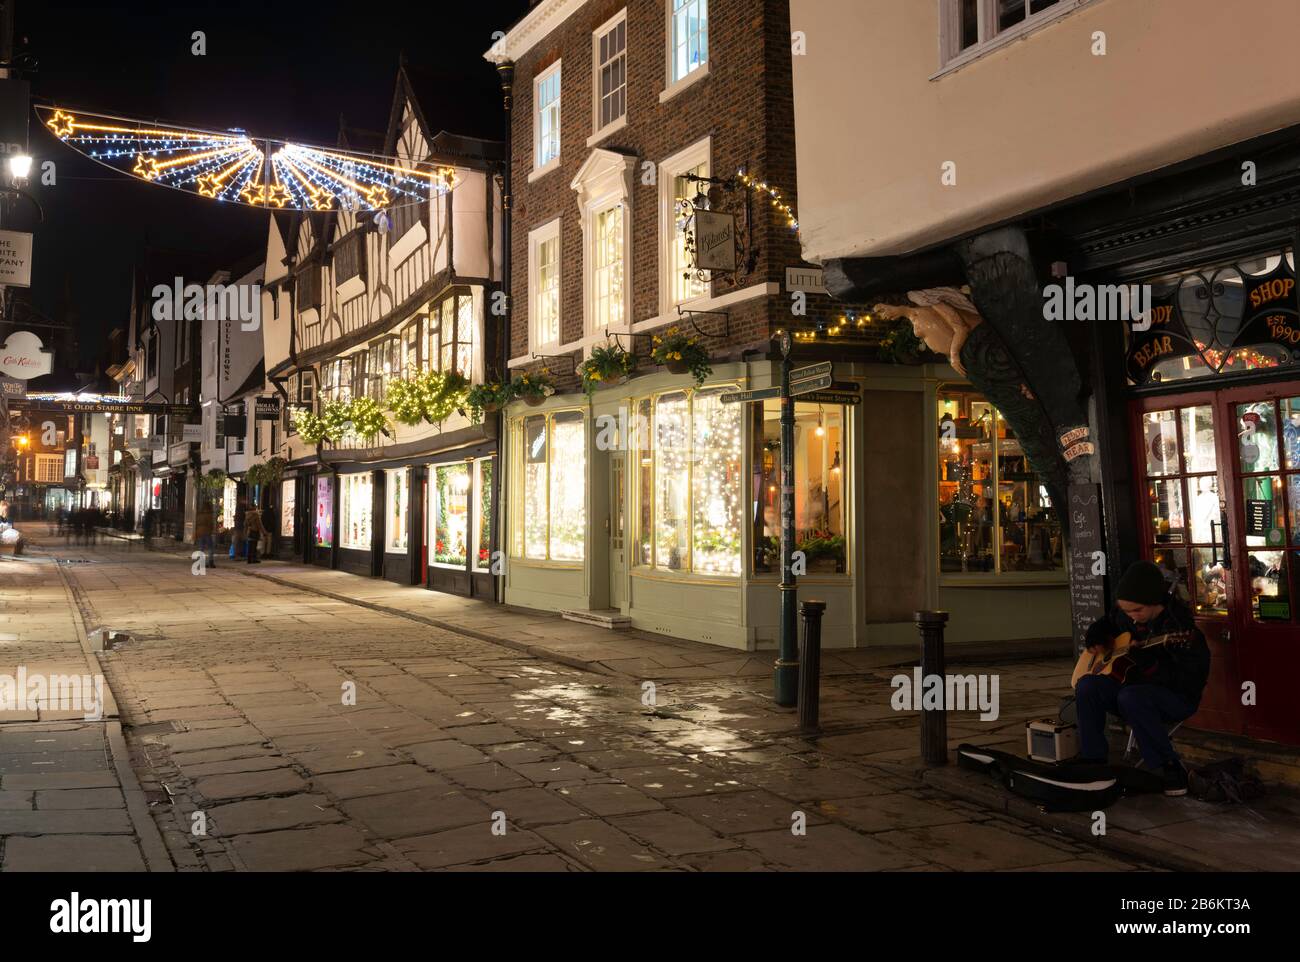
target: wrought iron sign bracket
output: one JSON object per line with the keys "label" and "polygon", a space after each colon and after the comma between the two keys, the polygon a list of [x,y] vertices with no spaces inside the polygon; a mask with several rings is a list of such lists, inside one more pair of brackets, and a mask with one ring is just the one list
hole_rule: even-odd
{"label": "wrought iron sign bracket", "polygon": [[556,355],[546,355],[533,352],[530,357],[535,360],[567,360],[571,365],[572,369],[572,373],[576,374],[577,370],[577,362],[572,354]]}
{"label": "wrought iron sign bracket", "polygon": [[710,334],[701,329],[693,316],[687,318],[697,334],[703,337],[721,340],[729,338],[731,333],[729,313],[725,311],[695,311],[677,306],[677,313],[679,317],[690,315],[715,315],[723,317],[723,330],[721,334]]}
{"label": "wrought iron sign bracket", "polygon": [[[653,339],[649,333],[623,332],[610,332],[607,328],[604,332],[608,342],[611,339],[620,350],[628,351],[635,346],[635,338]],[[629,348],[624,348],[620,340],[620,336],[628,336],[631,342]]]}

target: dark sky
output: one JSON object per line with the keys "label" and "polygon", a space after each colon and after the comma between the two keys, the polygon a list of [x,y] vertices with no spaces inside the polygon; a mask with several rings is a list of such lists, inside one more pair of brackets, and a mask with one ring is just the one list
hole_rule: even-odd
{"label": "dark sky", "polygon": [[[40,64],[32,81],[32,100],[85,110],[211,129],[243,128],[251,134],[325,145],[337,144],[340,114],[353,127],[382,131],[387,125],[400,54],[447,77],[446,102],[428,110],[431,125],[480,136],[500,136],[502,107],[495,72],[482,57],[496,30],[508,30],[528,9],[528,0],[426,0],[420,3],[292,3],[243,0],[178,3],[125,3],[114,0],[17,0],[18,38]],[[143,243],[184,250],[243,255],[264,243],[268,215],[263,211],[208,200],[136,180],[87,160],[49,135],[32,116],[30,150],[36,162],[31,189],[44,207],[45,221],[35,227],[33,303],[43,314],[62,319],[67,300],[80,325],[82,365],[93,364],[109,328],[126,325],[132,266]],[[35,174],[45,160],[55,160],[57,185],[41,187]],[[193,32],[206,34],[206,56],[192,55]],[[12,226],[27,228],[15,211]]]}

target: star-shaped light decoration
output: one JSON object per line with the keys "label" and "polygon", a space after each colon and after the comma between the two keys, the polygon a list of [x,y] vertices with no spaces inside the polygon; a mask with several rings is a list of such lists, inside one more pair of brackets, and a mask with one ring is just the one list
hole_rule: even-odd
{"label": "star-shaped light decoration", "polygon": [[420,204],[455,188],[458,179],[454,168],[265,139],[253,139],[241,131],[216,132],[167,126],[38,106],[38,115],[51,134],[87,156],[125,174],[220,201],[281,209],[316,210],[383,210],[397,205]]}

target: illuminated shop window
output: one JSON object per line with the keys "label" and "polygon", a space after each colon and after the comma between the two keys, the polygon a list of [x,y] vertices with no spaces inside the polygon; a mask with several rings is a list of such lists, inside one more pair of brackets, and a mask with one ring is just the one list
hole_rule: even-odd
{"label": "illuminated shop window", "polygon": [[477,494],[477,539],[475,553],[475,569],[485,571],[491,568],[492,524],[492,505],[493,463],[492,459],[481,459],[475,462],[475,490]]}
{"label": "illuminated shop window", "polygon": [[676,391],[636,402],[637,495],[638,505],[634,560],[637,565],[661,570],[732,576],[740,574],[743,513],[741,480],[743,415],[742,406],[721,404],[721,388],[698,391]]}
{"label": "illuminated shop window", "polygon": [[[795,550],[804,553],[808,573],[846,573],[849,550],[845,505],[847,417],[844,405],[795,404],[794,462],[795,492]],[[781,464],[780,401],[771,399],[753,407],[752,453],[753,491],[753,569],[755,573],[780,572],[780,545],[781,530],[780,509]]]}
{"label": "illuminated shop window", "polygon": [[409,469],[388,470],[386,481],[387,519],[387,550],[394,552],[406,551],[409,514]]}
{"label": "illuminated shop window", "polygon": [[373,483],[369,473],[341,475],[340,547],[365,550],[371,548],[371,529],[373,506]]}
{"label": "illuminated shop window", "polygon": [[1061,521],[1038,474],[1031,468],[1020,444],[998,411],[979,394],[960,388],[944,388],[939,393],[937,433],[939,452],[940,571],[946,573],[972,573],[1063,572]]}
{"label": "illuminated shop window", "polygon": [[513,553],[529,560],[579,562],[585,557],[586,501],[586,477],[585,422],[581,411],[566,411],[524,418],[517,434],[516,462],[520,467],[516,473]]}
{"label": "illuminated shop window", "polygon": [[435,564],[462,568],[466,567],[469,535],[470,473],[468,464],[441,465],[434,469],[434,490],[433,494],[434,530],[433,560]]}
{"label": "illuminated shop window", "polygon": [[280,516],[280,532],[282,536],[291,537],[295,534],[296,480],[290,479],[281,481]]}

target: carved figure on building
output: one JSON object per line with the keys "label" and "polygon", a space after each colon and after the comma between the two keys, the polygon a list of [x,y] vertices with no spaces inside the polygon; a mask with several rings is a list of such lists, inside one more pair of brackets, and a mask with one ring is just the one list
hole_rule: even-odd
{"label": "carved figure on building", "polygon": [[984,321],[969,296],[969,288],[942,287],[907,292],[914,306],[878,304],[871,309],[874,315],[887,320],[905,318],[910,321],[914,334],[936,353],[947,356],[954,369],[963,376],[967,374],[960,357],[962,348],[970,333]]}

